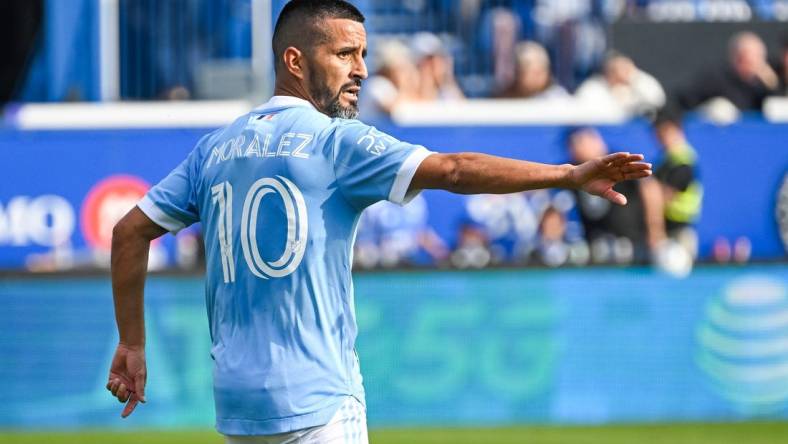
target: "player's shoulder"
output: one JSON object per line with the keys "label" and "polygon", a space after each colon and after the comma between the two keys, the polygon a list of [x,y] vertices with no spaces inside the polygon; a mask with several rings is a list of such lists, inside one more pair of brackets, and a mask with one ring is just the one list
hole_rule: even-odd
{"label": "player's shoulder", "polygon": [[367,131],[372,128],[371,126],[366,124],[361,121],[356,119],[336,118],[331,118],[330,125],[336,130],[350,132],[363,131]]}
{"label": "player's shoulder", "polygon": [[330,125],[327,129],[335,141],[341,144],[350,141],[355,142],[360,138],[370,133],[381,134],[376,128],[361,121],[356,119],[332,118]]}

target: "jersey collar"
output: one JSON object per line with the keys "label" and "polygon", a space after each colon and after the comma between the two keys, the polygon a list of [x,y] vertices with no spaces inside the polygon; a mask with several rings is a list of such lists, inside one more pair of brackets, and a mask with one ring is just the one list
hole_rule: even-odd
{"label": "jersey collar", "polygon": [[313,107],[311,103],[303,99],[292,96],[273,96],[265,103],[255,108],[255,111],[268,110],[300,106]]}

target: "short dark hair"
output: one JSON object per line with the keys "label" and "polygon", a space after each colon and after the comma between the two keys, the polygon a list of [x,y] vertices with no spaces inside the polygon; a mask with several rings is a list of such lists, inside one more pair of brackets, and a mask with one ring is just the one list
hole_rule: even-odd
{"label": "short dark hair", "polygon": [[356,7],[344,0],[291,0],[283,8],[277,20],[274,30],[272,44],[275,60],[275,69],[278,74],[282,60],[282,55],[288,47],[294,46],[306,51],[312,46],[319,44],[324,41],[325,37],[320,25],[323,20],[330,19],[349,19],[363,24],[366,18]]}

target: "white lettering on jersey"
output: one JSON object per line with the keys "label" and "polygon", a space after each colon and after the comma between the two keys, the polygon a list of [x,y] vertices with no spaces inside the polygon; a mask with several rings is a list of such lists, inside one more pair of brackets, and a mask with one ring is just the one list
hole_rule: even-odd
{"label": "white lettering on jersey", "polygon": [[[256,276],[263,279],[276,278],[286,276],[295,271],[302,261],[307,246],[308,224],[306,204],[302,193],[292,182],[280,175],[275,178],[263,178],[256,181],[249,189],[244,200],[241,221],[240,239],[245,261],[251,272]],[[287,221],[287,236],[284,251],[276,261],[268,262],[262,258],[257,241],[257,232],[260,202],[267,194],[276,194],[283,200]],[[213,202],[217,207],[217,235],[219,242],[224,282],[229,283],[235,282],[235,267],[233,253],[232,197],[233,188],[227,180],[212,187]]]}
{"label": "white lettering on jersey", "polygon": [[304,147],[305,149],[312,140],[315,137],[311,134],[298,133],[295,137],[301,139],[301,144],[297,146],[296,150],[293,150],[291,156],[305,159],[309,159],[309,154],[303,153]]}
{"label": "white lettering on jersey", "polygon": [[[275,178],[266,178],[260,179],[253,184],[247,193],[244,203],[241,222],[241,242],[243,251],[247,264],[254,275],[264,279],[282,277],[291,274],[301,263],[306,247],[306,239],[308,232],[308,224],[306,204],[301,192],[292,182],[280,175]],[[259,210],[260,203],[263,197],[271,193],[278,194],[284,202],[287,219],[287,237],[284,250],[280,258],[272,262],[267,262],[261,257],[256,239]]]}
{"label": "white lettering on jersey", "polygon": [[397,142],[397,140],[390,136],[373,128],[371,128],[369,132],[358,140],[356,144],[365,146],[365,150],[369,153],[376,156],[381,156],[389,146]]}
{"label": "white lettering on jersey", "polygon": [[228,182],[223,182],[211,188],[213,203],[217,205],[218,212],[217,219],[217,234],[220,246],[220,252],[222,264],[224,283],[235,282],[235,266],[233,258],[232,221],[232,185]]}
{"label": "white lettering on jersey", "polygon": [[[311,155],[305,151],[314,138],[313,134],[287,132],[280,138],[275,150],[271,149],[272,134],[265,134],[261,150],[260,135],[256,133],[250,136],[250,142],[244,147],[246,136],[242,134],[213,147],[206,163],[206,169],[224,162],[235,159],[260,158],[291,157],[303,159],[308,159]],[[289,150],[294,145],[295,149]]]}

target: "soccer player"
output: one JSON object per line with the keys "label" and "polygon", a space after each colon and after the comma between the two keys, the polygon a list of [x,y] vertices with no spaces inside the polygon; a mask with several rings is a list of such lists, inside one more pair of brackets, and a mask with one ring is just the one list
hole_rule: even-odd
{"label": "soccer player", "polygon": [[217,426],[228,442],[367,442],[365,400],[354,342],[357,332],[351,276],[351,255],[356,223],[363,209],[382,199],[404,204],[422,189],[443,189],[459,193],[508,193],[544,187],[580,188],[623,205],[627,200],[611,188],[618,181],[649,176],[651,167],[638,154],[616,153],[578,165],[547,165],[474,153],[438,154],[394,138],[355,120],[362,80],[367,77],[364,17],[354,6],[342,0],[293,0],[284,7],[275,27],[273,42],[276,75],[275,96],[228,126],[204,136],[188,157],[157,185],[114,227],[112,253],[112,283],[120,340],[112,362],[107,387],[120,402],[128,402],[121,416],[128,416],[145,397],[146,372],[143,291],[149,242],[168,231],[173,233],[198,221],[202,222],[206,247],[206,300],[211,338]]}

